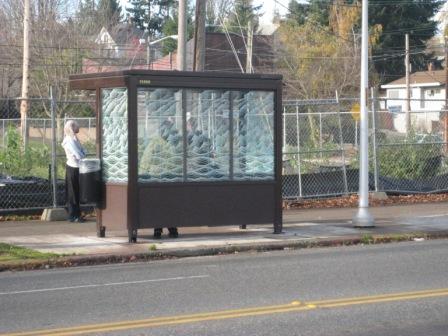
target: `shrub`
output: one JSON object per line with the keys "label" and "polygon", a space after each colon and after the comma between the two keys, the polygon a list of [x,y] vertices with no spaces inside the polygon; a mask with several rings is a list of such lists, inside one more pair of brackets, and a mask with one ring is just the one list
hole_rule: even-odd
{"label": "shrub", "polygon": [[398,178],[415,180],[429,178],[436,176],[440,170],[442,160],[442,145],[438,143],[416,143],[415,136],[411,135],[405,143],[397,145],[390,145],[380,146],[377,155],[379,169],[380,175]]}
{"label": "shrub", "polygon": [[5,141],[6,147],[0,150],[0,172],[3,174],[18,176],[31,176],[48,177],[49,151],[48,147],[40,143],[36,144],[31,143],[24,149],[22,145],[22,137],[14,126],[9,126],[7,130]]}

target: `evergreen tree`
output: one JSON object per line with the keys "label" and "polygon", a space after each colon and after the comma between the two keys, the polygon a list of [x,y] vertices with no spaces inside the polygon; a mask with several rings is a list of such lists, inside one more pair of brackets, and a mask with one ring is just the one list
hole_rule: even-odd
{"label": "evergreen tree", "polygon": [[230,32],[234,32],[241,35],[241,31],[246,32],[249,21],[252,21],[255,33],[257,31],[259,19],[260,14],[257,12],[261,9],[262,5],[257,6],[253,6],[252,0],[235,0],[234,9],[229,18],[225,24],[227,28]]}
{"label": "evergreen tree", "polygon": [[373,49],[374,66],[376,70],[381,77],[383,82],[388,82],[404,75],[405,71],[404,59],[405,41],[405,34],[409,32],[410,48],[411,52],[410,61],[412,65],[412,71],[418,71],[425,70],[432,55],[428,55],[423,52],[426,47],[426,42],[434,35],[437,30],[437,23],[432,19],[439,9],[443,2],[438,0],[413,0],[397,2],[384,3],[384,0],[371,0],[369,8],[369,26],[377,25],[381,27],[381,32],[378,42]]}
{"label": "evergreen tree", "polygon": [[121,7],[118,2],[118,0],[100,0],[98,4],[97,14],[98,20],[100,25],[108,28],[112,27],[116,25],[120,22],[121,18]]}
{"label": "evergreen tree", "polygon": [[314,24],[318,24],[324,26],[329,26],[329,11],[331,2],[324,2],[321,0],[311,0],[306,3],[300,3],[296,0],[290,0],[288,7],[288,14],[286,15],[287,19],[290,23],[296,23],[302,26],[308,20],[313,22]]}
{"label": "evergreen tree", "polygon": [[84,0],[80,2],[79,9],[77,15],[77,23],[82,34],[86,35],[90,35],[98,33],[98,26],[97,22],[95,0]]}
{"label": "evergreen tree", "polygon": [[206,10],[206,32],[223,32],[222,26],[222,22],[230,15],[233,5],[232,0],[215,0],[211,1],[207,1]]}
{"label": "evergreen tree", "polygon": [[151,37],[156,37],[161,35],[163,26],[166,20],[168,20],[171,16],[175,0],[131,0],[130,5],[127,9],[135,25],[139,28],[143,30],[147,29]]}
{"label": "evergreen tree", "polygon": [[[374,69],[381,79],[382,83],[390,81],[404,75],[405,69],[404,61],[405,39],[405,34],[409,32],[410,38],[411,62],[413,71],[425,70],[430,60],[439,65],[432,59],[432,55],[425,54],[426,42],[437,32],[437,23],[432,19],[444,2],[440,0],[415,0],[397,1],[369,0],[369,16],[370,44]],[[345,0],[343,4],[335,0],[330,1],[318,0],[311,0],[307,3],[300,3],[296,0],[291,0],[289,4],[289,12],[287,16],[287,22],[303,26],[306,22],[317,24],[330,32],[337,34],[331,26],[330,17],[331,6],[355,7],[359,5],[356,0]],[[359,32],[360,24],[353,26],[355,32]]]}
{"label": "evergreen tree", "polygon": [[[173,11],[173,15],[166,20],[163,24],[162,30],[163,36],[178,35],[178,12],[177,8]],[[187,8],[187,40],[192,39],[194,32],[194,24],[193,20],[194,16],[194,9],[189,6]],[[165,55],[176,50],[177,48],[177,41],[172,39],[166,39],[163,43],[162,53]]]}

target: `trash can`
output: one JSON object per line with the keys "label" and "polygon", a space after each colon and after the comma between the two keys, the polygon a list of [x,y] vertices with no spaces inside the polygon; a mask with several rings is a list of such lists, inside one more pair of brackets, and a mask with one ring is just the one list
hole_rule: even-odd
{"label": "trash can", "polygon": [[101,200],[101,164],[100,160],[95,158],[96,159],[82,159],[80,162],[79,174],[80,184],[80,203],[85,204],[98,204]]}

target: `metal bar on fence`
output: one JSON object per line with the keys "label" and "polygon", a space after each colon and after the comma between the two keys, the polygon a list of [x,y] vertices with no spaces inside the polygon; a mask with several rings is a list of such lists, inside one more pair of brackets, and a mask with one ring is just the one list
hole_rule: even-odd
{"label": "metal bar on fence", "polygon": [[299,107],[297,104],[296,109],[296,130],[297,152],[297,156],[298,166],[297,164],[298,172],[298,177],[299,197],[302,198],[302,183],[301,168],[301,164],[300,145],[300,134],[299,115]]}
{"label": "metal bar on fence", "polygon": [[379,146],[384,147],[392,146],[390,147],[397,146],[416,146],[441,145],[448,144],[447,142],[436,142],[430,141],[432,142],[423,142],[419,143],[413,142],[392,143],[388,143],[379,145]]}
{"label": "metal bar on fence", "polygon": [[4,147],[6,147],[5,144],[6,133],[5,130],[5,121],[3,118],[2,123],[2,131],[3,129],[2,135],[2,139],[3,137],[2,142]]}
{"label": "metal bar on fence", "polygon": [[43,119],[43,136],[42,143],[44,146],[46,139],[46,119]]}
{"label": "metal bar on fence", "polygon": [[344,144],[343,138],[342,127],[340,109],[340,104],[339,100],[338,91],[336,91],[337,110],[338,114],[338,123],[340,135],[340,142],[341,154],[342,162],[343,176],[344,190],[345,194],[348,194],[348,188],[347,175],[345,155]]}
{"label": "metal bar on fence", "polygon": [[378,192],[379,190],[379,171],[377,155],[377,138],[376,136],[377,132],[377,128],[376,115],[377,117],[376,108],[376,92],[374,88],[372,86],[371,90],[372,108],[372,120],[373,136],[372,141],[373,139],[373,149],[374,171],[374,177],[375,191]]}
{"label": "metal bar on fence", "polygon": [[300,150],[297,152],[285,152],[282,154],[295,154],[299,153],[302,154],[306,154],[323,153],[330,153],[341,152],[344,150],[342,149],[330,149],[328,150],[321,150],[323,151],[318,150],[314,150],[300,151]]}
{"label": "metal bar on fence", "polygon": [[[417,101],[434,102],[445,102],[445,99],[435,98],[412,98],[408,100],[413,101]],[[384,101],[390,101],[388,100],[397,101],[406,101],[409,99],[405,98],[396,98],[384,97],[380,97],[379,100]]]}
{"label": "metal bar on fence", "polygon": [[323,158],[322,153],[323,145],[322,130],[323,132],[322,123],[322,114],[320,111],[319,116],[319,139],[321,155],[320,154],[321,159]]}
{"label": "metal bar on fence", "polygon": [[56,208],[57,206],[57,179],[56,172],[57,174],[56,167],[56,113],[55,108],[56,110],[56,103],[55,99],[53,95],[53,88],[54,87],[50,86],[50,97],[51,101],[50,105],[51,111],[51,116],[52,138],[52,142],[51,149],[52,147],[51,158],[51,174],[53,197],[53,207]]}
{"label": "metal bar on fence", "polygon": [[285,106],[283,109],[284,116],[283,114],[283,152],[285,151],[286,145],[286,119]]}

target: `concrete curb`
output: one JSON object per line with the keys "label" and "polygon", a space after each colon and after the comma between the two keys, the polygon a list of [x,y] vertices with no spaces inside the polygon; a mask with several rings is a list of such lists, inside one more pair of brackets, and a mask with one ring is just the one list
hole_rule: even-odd
{"label": "concrete curb", "polygon": [[82,256],[67,256],[53,259],[41,260],[28,260],[0,263],[0,272],[5,271],[19,271],[69,267],[99,265],[149,261],[193,257],[221,255],[240,253],[291,250],[309,248],[349,246],[362,244],[368,245],[398,242],[411,241],[417,238],[422,238],[426,240],[443,239],[448,238],[448,230],[434,233],[422,232],[417,232],[404,234],[374,235],[370,235],[346,237],[335,237],[327,239],[301,240],[292,240],[275,242],[251,244],[229,245],[206,248],[205,247],[176,250],[150,251],[143,253],[111,254],[84,255]]}

